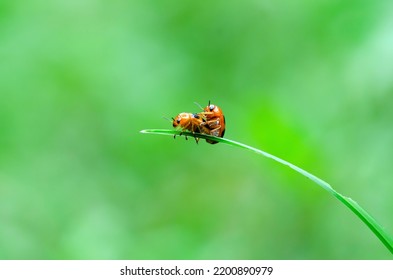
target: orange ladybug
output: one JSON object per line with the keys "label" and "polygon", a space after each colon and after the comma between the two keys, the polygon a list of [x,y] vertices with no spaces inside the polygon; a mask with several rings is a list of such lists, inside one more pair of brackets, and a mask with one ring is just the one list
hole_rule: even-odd
{"label": "orange ladybug", "polygon": [[[200,125],[206,127],[211,131],[207,134],[218,137],[223,137],[225,133],[225,117],[220,107],[217,106],[213,104],[210,104],[210,100],[209,103],[204,109],[204,112],[203,112],[199,114],[203,115],[204,122]],[[210,140],[207,139],[206,141],[211,144],[215,144],[219,142],[211,140]]]}
{"label": "orange ladybug", "polygon": [[[217,106],[209,103],[205,108],[200,107],[204,112],[196,113],[187,113],[185,112],[181,113],[174,118],[172,118],[174,128],[181,128],[183,132],[187,130],[193,133],[198,133],[210,135],[218,137],[223,137],[225,132],[225,118],[223,114],[221,109]],[[218,143],[217,141],[206,139],[207,143],[214,144]],[[198,137],[194,137],[198,144],[199,139]],[[174,134],[174,139],[176,136]]]}
{"label": "orange ladybug", "polygon": [[[205,125],[203,125],[204,121],[201,115],[200,114],[188,113],[183,112],[178,115],[174,118],[172,118],[173,120],[173,127],[176,128],[180,127],[183,131],[187,130],[193,133],[199,133],[210,134],[210,132],[209,128]],[[199,139],[199,138],[195,137],[196,143],[198,143]],[[175,139],[176,135],[174,135]]]}

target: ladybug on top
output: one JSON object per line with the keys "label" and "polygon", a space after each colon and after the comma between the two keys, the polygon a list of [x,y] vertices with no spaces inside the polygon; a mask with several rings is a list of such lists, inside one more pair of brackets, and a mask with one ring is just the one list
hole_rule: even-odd
{"label": "ladybug on top", "polygon": [[[223,137],[225,132],[225,118],[221,109],[217,106],[213,104],[209,103],[204,109],[203,107],[203,112],[197,113],[181,113],[174,118],[172,118],[173,122],[173,127],[182,129],[184,131],[189,131],[193,133],[198,133],[210,135],[217,137]],[[214,144],[218,143],[217,141],[206,139],[207,143]],[[200,138],[195,137],[197,144]]]}

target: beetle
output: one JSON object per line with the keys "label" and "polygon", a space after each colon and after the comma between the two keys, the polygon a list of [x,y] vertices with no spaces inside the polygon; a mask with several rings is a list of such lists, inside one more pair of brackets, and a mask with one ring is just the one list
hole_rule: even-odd
{"label": "beetle", "polygon": [[[210,100],[208,104],[204,109],[198,103],[197,105],[204,111],[199,113],[188,113],[184,112],[179,114],[174,118],[172,118],[173,122],[172,123],[174,128],[180,128],[184,131],[188,130],[194,134],[198,133],[210,135],[217,137],[223,137],[225,133],[225,117],[220,107],[210,103]],[[217,144],[218,142],[210,139],[206,139],[207,142],[211,144]],[[198,144],[199,138],[198,137],[194,137]],[[176,136],[174,134],[174,139]]]}
{"label": "beetle", "polygon": [[[209,134],[213,136],[219,137],[223,137],[224,136],[226,127],[225,122],[225,117],[220,107],[210,103],[210,100],[208,104],[204,109],[203,108],[204,112],[200,113],[201,116],[204,121],[205,122],[200,125],[206,127],[209,129]],[[215,144],[219,142],[216,141],[207,139],[206,141],[211,144]]]}
{"label": "beetle", "polygon": [[[178,128],[180,127],[183,131],[187,130],[193,133],[197,133],[210,134],[210,130],[205,123],[204,119],[203,121],[203,116],[197,113],[188,113],[184,112],[179,114],[174,118],[172,118],[173,122],[173,126],[174,128]],[[194,137],[196,141],[197,144],[200,138]],[[176,135],[174,135],[175,139]]]}

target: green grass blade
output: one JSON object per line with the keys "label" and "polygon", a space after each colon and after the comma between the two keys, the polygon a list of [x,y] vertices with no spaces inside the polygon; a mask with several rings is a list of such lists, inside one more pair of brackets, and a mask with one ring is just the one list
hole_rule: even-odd
{"label": "green grass blade", "polygon": [[157,129],[148,129],[140,131],[143,133],[169,135],[181,135],[200,138],[204,139],[208,139],[249,150],[274,160],[293,169],[294,170],[313,181],[335,197],[346,206],[362,220],[380,240],[393,255],[393,239],[376,220],[355,201],[348,197],[344,196],[336,191],[326,182],[321,179],[297,166],[290,163],[282,159],[263,151],[244,144],[239,142],[223,138],[216,137],[204,134],[195,133],[178,131],[179,130]]}

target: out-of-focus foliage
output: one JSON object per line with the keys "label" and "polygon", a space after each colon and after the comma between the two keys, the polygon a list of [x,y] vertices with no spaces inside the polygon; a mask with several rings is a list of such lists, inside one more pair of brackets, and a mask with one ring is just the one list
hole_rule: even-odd
{"label": "out-of-focus foliage", "polygon": [[226,137],[260,148],[296,164],[327,181],[338,191],[355,199],[393,233],[392,173],[393,161],[393,5],[391,1],[192,1],[81,1],[5,0],[0,5],[0,259],[386,259],[392,256],[373,234],[347,209],[308,180],[281,166],[232,147],[188,140],[138,134],[143,128],[170,128],[171,124],[160,117],[171,117],[183,111],[197,111],[194,101],[204,105],[210,100],[224,109],[227,122]]}

